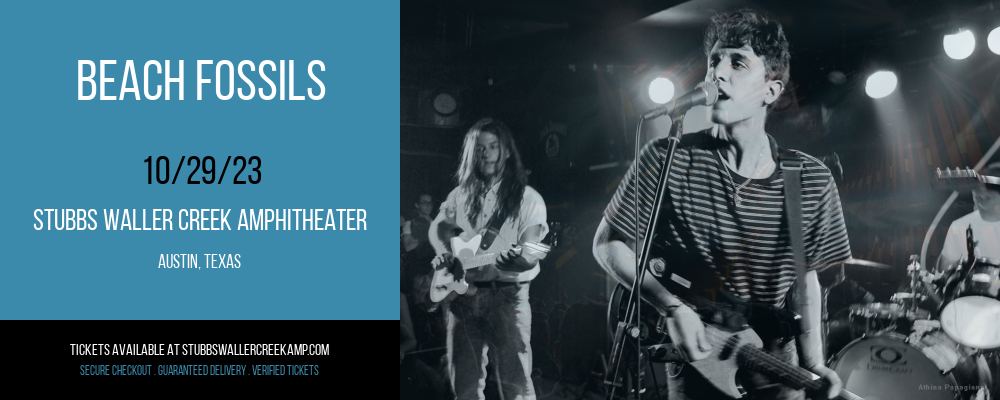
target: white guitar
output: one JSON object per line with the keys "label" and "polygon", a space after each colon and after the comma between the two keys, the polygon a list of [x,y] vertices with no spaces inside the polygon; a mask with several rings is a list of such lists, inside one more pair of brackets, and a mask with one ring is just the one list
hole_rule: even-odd
{"label": "white guitar", "polygon": [[[450,240],[453,257],[461,263],[463,270],[467,270],[495,264],[502,252],[480,253],[479,247],[482,240],[482,235],[477,235],[466,242],[459,235]],[[432,301],[439,302],[443,300],[452,292],[464,294],[470,290],[470,284],[463,279],[456,280],[453,274],[445,266],[434,271],[429,294]],[[520,255],[532,263],[536,262],[541,259],[550,251],[550,247],[539,242],[526,242],[522,246],[511,248],[515,256]]]}

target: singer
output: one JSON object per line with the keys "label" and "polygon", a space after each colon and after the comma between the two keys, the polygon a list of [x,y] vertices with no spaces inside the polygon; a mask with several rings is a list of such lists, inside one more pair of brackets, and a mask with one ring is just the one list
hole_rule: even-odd
{"label": "singer", "polygon": [[[723,346],[705,325],[737,327],[748,324],[764,343],[763,351],[794,367],[801,366],[819,376],[825,386],[811,397],[832,397],[840,393],[841,382],[836,373],[824,365],[820,325],[821,297],[816,271],[852,257],[837,187],[828,168],[815,158],[801,152],[782,149],[765,130],[766,113],[788,84],[790,52],[781,24],[748,9],[713,17],[703,39],[707,64],[706,83],[718,86],[718,98],[711,110],[712,129],[682,136],[669,174],[659,226],[655,227],[654,247],[667,266],[650,268],[641,288],[644,299],[667,317],[670,339],[679,346],[689,362],[703,359]],[[640,235],[651,215],[659,170],[665,163],[667,139],[650,141],[625,176],[607,208],[594,239],[593,252],[600,265],[623,284],[631,286],[635,276],[636,230],[635,212],[637,208]],[[805,299],[793,299],[797,274],[785,208],[785,171],[781,165],[787,160],[801,162],[801,226],[806,268],[803,278]],[[668,367],[670,400],[728,398],[692,367],[679,362]],[[741,368],[736,377],[750,399],[803,399],[804,391],[791,388],[782,379]],[[803,319],[799,330],[779,329],[778,319],[792,311]],[[639,204],[634,203],[637,185]],[[714,357],[712,362],[726,362]]]}

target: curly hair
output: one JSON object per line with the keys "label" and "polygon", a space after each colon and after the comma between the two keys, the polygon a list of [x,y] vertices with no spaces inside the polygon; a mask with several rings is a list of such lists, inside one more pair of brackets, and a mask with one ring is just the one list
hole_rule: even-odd
{"label": "curly hair", "polygon": [[789,65],[790,57],[789,44],[780,23],[757,13],[750,9],[744,8],[732,13],[715,15],[706,31],[703,44],[706,57],[710,57],[710,52],[717,42],[721,48],[738,48],[749,45],[756,55],[764,60],[766,68],[766,79],[772,81],[778,80],[787,86],[789,78]]}
{"label": "curly hair", "polygon": [[479,194],[486,190],[486,178],[482,176],[476,165],[479,156],[475,149],[478,138],[481,134],[488,133],[496,135],[501,147],[500,159],[505,161],[498,166],[501,180],[497,195],[497,200],[499,209],[497,214],[501,222],[518,215],[527,182],[527,174],[523,165],[510,130],[504,123],[490,118],[483,118],[473,125],[465,136],[460,164],[456,176],[459,185],[468,195],[466,201],[469,221],[475,223],[476,218],[483,209],[482,199]]}

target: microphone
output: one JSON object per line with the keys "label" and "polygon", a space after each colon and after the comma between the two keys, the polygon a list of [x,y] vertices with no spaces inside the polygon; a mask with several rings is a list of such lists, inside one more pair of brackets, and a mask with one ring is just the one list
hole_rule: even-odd
{"label": "microphone", "polygon": [[714,83],[702,82],[697,86],[696,90],[689,93],[648,111],[642,114],[642,117],[647,120],[659,117],[668,114],[683,114],[691,108],[695,106],[703,105],[708,106],[712,105],[717,101],[719,94],[718,88]]}

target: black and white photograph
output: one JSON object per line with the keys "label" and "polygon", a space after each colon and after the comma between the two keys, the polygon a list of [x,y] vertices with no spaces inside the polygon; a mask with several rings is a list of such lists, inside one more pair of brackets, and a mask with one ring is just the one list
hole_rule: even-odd
{"label": "black and white photograph", "polygon": [[908,0],[738,0],[642,1],[409,0],[400,5],[400,399],[607,399],[664,400],[759,399],[986,400],[1000,397],[1000,89],[1000,2]]}

